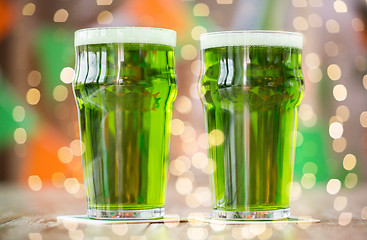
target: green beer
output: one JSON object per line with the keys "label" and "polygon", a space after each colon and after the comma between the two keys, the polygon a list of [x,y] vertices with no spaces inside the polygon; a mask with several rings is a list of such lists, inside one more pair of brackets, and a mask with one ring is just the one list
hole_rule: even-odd
{"label": "green beer", "polygon": [[85,146],[85,150],[82,156],[84,180],[87,198],[88,216],[94,218],[128,218],[141,219],[158,218],[164,216],[164,209],[167,175],[167,170],[173,102],[176,96],[176,83],[174,51],[176,35],[174,31],[164,29],[144,28],[101,28],[76,31],[76,74],[73,86],[78,109],[81,139]]}
{"label": "green beer", "polygon": [[295,150],[295,143],[298,107],[302,99],[304,87],[301,69],[301,58],[302,36],[297,33],[252,31],[254,32],[226,32],[205,34],[201,36],[202,60],[203,65],[200,86],[201,98],[205,109],[206,125],[209,138],[209,158],[213,160],[213,173],[211,177],[211,182],[213,198],[213,216],[218,218],[237,219],[275,219],[284,218],[289,216],[290,189],[292,180]]}

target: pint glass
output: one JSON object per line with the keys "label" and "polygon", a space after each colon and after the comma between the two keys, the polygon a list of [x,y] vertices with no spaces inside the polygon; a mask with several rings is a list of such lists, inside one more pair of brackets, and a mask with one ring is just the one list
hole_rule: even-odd
{"label": "pint glass", "polygon": [[176,32],[167,29],[128,27],[124,28],[99,28],[78,30],[75,34],[76,62],[75,79],[73,83],[73,87],[79,115],[80,137],[85,149],[82,155],[84,183],[86,192],[87,204],[87,213],[89,217],[100,219],[126,218],[137,219],[148,219],[159,218],[163,216],[166,190],[167,170],[167,162],[170,139],[170,127],[172,116],[172,106],[176,96],[176,83],[174,49],[176,42]]}
{"label": "pint glass", "polygon": [[304,88],[301,67],[302,35],[297,33],[285,32],[255,31],[239,31],[237,32],[220,32],[203,34],[200,39],[202,62],[202,71],[199,85],[202,102],[204,106],[209,145],[209,157],[212,161],[213,172],[210,176],[213,200],[213,217],[229,219],[281,219],[289,216],[290,193],[293,171],[298,107],[302,99]]}

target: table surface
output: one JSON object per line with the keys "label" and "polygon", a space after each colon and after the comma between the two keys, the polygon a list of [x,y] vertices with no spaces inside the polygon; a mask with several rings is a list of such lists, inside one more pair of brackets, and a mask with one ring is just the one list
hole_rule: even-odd
{"label": "table surface", "polygon": [[[186,239],[193,240],[206,239],[211,240],[234,239],[325,239],[329,240],[348,239],[367,239],[367,185],[361,185],[351,190],[345,189],[334,195],[328,194],[323,186],[303,191],[300,199],[293,201],[291,206],[292,216],[310,216],[321,220],[321,223],[304,224],[297,224],[291,223],[281,224],[267,223],[239,225],[227,225],[202,223],[187,221],[168,224],[164,223],[145,223],[127,224],[123,223],[105,224],[80,224],[57,221],[57,216],[64,215],[70,215],[85,214],[85,201],[83,196],[76,197],[68,193],[64,189],[44,188],[38,192],[31,191],[25,187],[14,185],[0,185],[0,240],[17,239],[43,240],[48,239],[65,239],[80,240],[84,239],[99,240],[120,239],[143,240],[157,239],[161,240],[170,239]],[[194,212],[210,214],[210,208],[195,208],[191,209],[184,204],[184,197],[174,197],[168,194],[166,208],[167,214],[178,214],[183,220]]]}

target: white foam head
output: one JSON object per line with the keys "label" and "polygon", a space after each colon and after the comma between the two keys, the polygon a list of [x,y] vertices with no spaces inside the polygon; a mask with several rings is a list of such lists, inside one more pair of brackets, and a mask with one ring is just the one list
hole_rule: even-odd
{"label": "white foam head", "polygon": [[82,29],[75,32],[75,37],[74,42],[75,46],[78,46],[90,44],[113,43],[138,43],[159,44],[166,45],[174,47],[176,46],[176,32],[172,30],[159,28],[141,27],[107,27],[105,28],[96,28]]}
{"label": "white foam head", "polygon": [[200,37],[201,50],[217,47],[232,46],[269,46],[292,47],[302,49],[303,43],[303,38],[302,34],[294,32],[272,31],[225,31],[221,32],[215,32],[202,34]]}

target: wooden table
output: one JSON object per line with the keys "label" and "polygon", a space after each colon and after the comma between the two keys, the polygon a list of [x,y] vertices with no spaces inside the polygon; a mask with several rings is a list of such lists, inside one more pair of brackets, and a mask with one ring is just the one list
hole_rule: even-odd
{"label": "wooden table", "polygon": [[[125,224],[106,224],[102,225],[90,224],[74,224],[58,222],[55,217],[63,215],[85,214],[85,202],[84,197],[77,198],[64,190],[44,187],[40,192],[33,192],[24,187],[12,185],[0,185],[0,240],[14,239],[18,240],[23,239],[37,240],[54,239],[65,239],[80,240],[84,239],[99,240],[120,239],[143,240],[187,239],[192,240],[206,239],[210,240],[239,239],[319,239],[334,240],[345,239],[352,240],[367,239],[367,186],[361,186],[352,190],[343,190],[336,195],[331,195],[327,193],[324,186],[319,187],[303,192],[300,199],[292,203],[292,215],[298,216],[307,215],[320,219],[322,223],[306,224],[261,224],[257,226],[253,225],[219,225],[204,223],[187,222],[183,221],[176,224],[153,223]],[[185,204],[183,198],[168,194],[166,212],[172,214],[179,214],[181,218],[186,218],[192,212],[199,212],[210,213],[210,208],[189,209]],[[334,201],[337,196],[346,197],[348,202],[345,208],[341,210],[335,210]]]}

